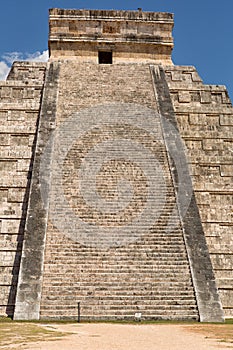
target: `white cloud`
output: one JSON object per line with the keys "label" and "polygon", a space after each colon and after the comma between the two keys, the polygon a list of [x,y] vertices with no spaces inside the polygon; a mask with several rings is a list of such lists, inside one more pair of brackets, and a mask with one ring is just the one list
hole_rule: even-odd
{"label": "white cloud", "polygon": [[48,50],[47,50],[40,53],[39,51],[35,53],[31,54],[27,54],[27,56],[26,60],[28,61],[41,62],[47,62],[49,58],[49,55]]}
{"label": "white cloud", "polygon": [[49,54],[47,49],[46,51],[40,52],[38,51],[34,53],[11,52],[8,52],[1,56],[2,60],[1,62],[0,60],[0,81],[5,80],[10,70],[10,66],[16,61],[22,61],[43,62],[47,62],[49,58]]}
{"label": "white cloud", "polygon": [[10,70],[10,66],[9,68],[8,66],[4,61],[0,61],[0,81],[5,80]]}
{"label": "white cloud", "polygon": [[37,51],[34,53],[29,53],[15,52],[11,52],[5,53],[2,57],[8,64],[12,64],[15,61],[25,61],[42,62],[47,62],[49,57],[48,50],[47,50],[42,52]]}
{"label": "white cloud", "polygon": [[14,61],[22,60],[23,58],[23,54],[18,52],[9,52],[2,55],[2,57],[4,60],[6,62],[11,65]]}

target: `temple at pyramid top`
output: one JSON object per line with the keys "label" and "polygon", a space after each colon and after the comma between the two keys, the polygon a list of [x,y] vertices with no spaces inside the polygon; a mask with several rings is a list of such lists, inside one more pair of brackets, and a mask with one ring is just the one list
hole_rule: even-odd
{"label": "temple at pyramid top", "polygon": [[144,12],[140,9],[136,11],[98,10],[78,10],[50,9],[50,28],[49,41],[50,59],[64,59],[69,58],[96,63],[131,63],[136,62],[150,63],[172,64],[171,57],[173,46],[172,30],[174,25],[173,14],[169,13],[153,12]]}

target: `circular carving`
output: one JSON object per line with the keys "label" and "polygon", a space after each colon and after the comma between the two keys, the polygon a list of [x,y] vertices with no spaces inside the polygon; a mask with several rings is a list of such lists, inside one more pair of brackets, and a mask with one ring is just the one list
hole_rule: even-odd
{"label": "circular carving", "polygon": [[[160,116],[153,110],[139,105],[131,104],[113,103],[115,104],[102,105],[80,111],[63,123],[56,131],[54,139],[54,144],[51,181],[49,217],[53,224],[63,233],[73,240],[85,245],[100,247],[118,246],[128,244],[138,239],[156,225],[161,215],[166,211],[166,215],[173,217],[174,208],[166,205],[168,189],[171,185],[167,157],[160,124]],[[41,184],[42,196],[46,204],[47,189],[43,184],[49,169],[47,157],[51,143],[46,147],[41,164]]]}

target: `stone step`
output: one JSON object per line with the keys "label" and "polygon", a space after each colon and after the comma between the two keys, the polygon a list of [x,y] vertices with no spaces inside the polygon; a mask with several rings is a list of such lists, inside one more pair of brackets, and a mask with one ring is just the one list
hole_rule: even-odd
{"label": "stone step", "polygon": [[[183,237],[183,234],[179,225],[179,220],[176,218],[170,219],[175,221],[177,226],[173,227],[172,231],[166,231],[167,226],[167,222],[163,222],[160,220],[157,221],[155,226],[150,228],[150,231],[142,235],[142,238],[138,239],[139,243],[141,239],[142,244],[144,241],[144,239],[152,239],[152,241],[155,237],[159,238],[160,237],[166,240],[167,239],[171,238],[172,239]],[[65,236],[63,239],[55,234],[53,235],[55,236],[50,237],[48,241],[48,245],[50,241],[51,242],[56,245],[59,241],[61,245],[63,241],[64,244],[69,244],[69,241],[65,240]]]}
{"label": "stone step", "polygon": [[64,284],[66,280],[68,281],[72,280],[77,281],[80,277],[84,278],[91,275],[102,277],[100,276],[111,276],[121,278],[125,277],[127,278],[133,275],[137,274],[139,279],[144,279],[148,276],[153,279],[161,279],[163,280],[176,278],[177,280],[182,279],[186,280],[190,278],[190,272],[187,268],[182,271],[179,270],[171,272],[167,271],[161,272],[159,268],[156,270],[152,270],[142,269],[139,273],[136,269],[129,271],[125,269],[114,270],[100,269],[100,270],[91,268],[93,269],[87,269],[83,272],[74,274],[72,273],[66,272],[65,277],[59,275],[59,271],[56,273],[46,273],[43,275],[47,278],[50,277],[52,281],[61,281],[61,278]]}
{"label": "stone step", "polygon": [[[112,290],[122,288],[122,291],[127,290],[127,283],[122,284],[121,279],[121,275],[116,278],[113,277],[112,280],[109,275],[107,278],[101,276],[95,277],[90,276],[89,279],[87,275],[85,277],[81,278],[78,282],[70,280],[64,281],[62,289],[63,289],[69,285],[73,288],[77,288],[79,291],[82,287],[84,290],[93,290],[94,286],[96,291],[106,289],[108,288]],[[162,290],[162,288],[173,288],[177,291],[182,288],[192,288],[192,282],[185,282],[188,280],[171,280],[167,280],[165,283],[162,279],[158,280],[155,280],[149,277],[145,277],[145,281],[140,283],[136,280],[138,279],[128,278],[128,287],[133,287],[136,292],[141,289],[147,289],[148,285],[150,285],[152,291],[158,290]],[[59,281],[51,279],[51,283],[45,284],[44,288],[51,286],[52,288],[61,287]],[[98,286],[100,283],[102,287],[98,288]]]}
{"label": "stone step", "polygon": [[[182,303],[177,304],[173,303],[173,304],[166,303],[162,304],[150,303],[144,302],[146,303],[133,303],[132,305],[127,303],[112,304],[103,302],[104,303],[91,304],[90,302],[85,308],[85,305],[81,304],[80,305],[85,314],[85,310],[90,310],[90,308],[102,310],[100,311],[108,313],[108,310],[121,310],[123,307],[126,312],[128,311],[126,310],[133,310],[137,311],[137,310],[145,313],[154,312],[158,313],[159,311],[162,312],[167,310],[171,310],[174,312],[178,311],[180,314],[181,310],[183,312],[192,311],[196,312],[197,307],[195,303],[191,303],[187,304],[180,302]],[[76,306],[74,305],[75,306],[71,306],[71,309]]]}
{"label": "stone step", "polygon": [[168,301],[176,301],[180,302],[188,300],[194,300],[193,295],[193,291],[187,290],[175,291],[177,290],[172,290],[164,292],[160,290],[156,292],[148,291],[146,295],[142,290],[130,292],[126,290],[127,291],[104,291],[104,295],[100,295],[99,291],[94,297],[85,295],[77,294],[75,297],[73,293],[67,294],[67,291],[58,297],[56,294],[52,294],[52,288],[47,288],[50,292],[46,298],[47,301],[54,301],[61,304],[61,300],[66,300],[66,302],[73,304],[79,301],[81,302],[88,299],[97,299],[95,300],[104,299],[117,300],[120,298],[124,298],[124,300],[128,300],[130,302],[134,302],[140,299],[144,301],[148,300],[152,300],[156,303],[160,303],[164,304]]}
{"label": "stone step", "polygon": [[[150,260],[144,261],[140,263],[140,260],[134,261],[134,263],[130,265],[126,264],[132,260],[130,259],[123,261],[115,259],[114,261],[97,259],[93,259],[93,261],[78,261],[75,259],[72,260],[69,260],[69,264],[64,270],[69,273],[74,268],[76,268],[75,271],[77,272],[77,267],[80,271],[84,271],[84,269],[93,270],[102,269],[107,271],[105,272],[111,271],[113,272],[125,269],[130,272],[150,270],[157,272],[160,271],[166,273],[167,271],[176,272],[187,270],[190,268],[186,260],[176,261],[165,261],[167,260],[160,261]],[[56,261],[51,259],[46,267],[45,272],[51,273],[52,269],[57,274],[61,273],[61,269],[64,261],[60,260]]]}
{"label": "stone step", "polygon": [[[178,278],[181,274],[184,276],[190,276],[190,272],[187,264],[183,265],[165,264],[167,265],[146,265],[142,266],[134,264],[131,265],[131,270],[127,269],[127,264],[121,265],[120,263],[117,265],[110,265],[108,266],[97,262],[91,265],[87,264],[72,264],[76,266],[76,275],[75,277],[71,271],[72,267],[64,271],[67,278],[75,278],[77,281],[77,276],[85,276],[85,274],[100,275],[105,274],[107,275],[112,274],[122,276],[129,276],[133,274],[136,274],[142,278],[142,279],[148,275],[154,278],[159,278],[160,276],[165,279],[173,276]],[[46,267],[46,270],[44,274],[45,277],[55,278],[59,275],[60,271],[58,267],[54,264]],[[98,273],[98,266],[102,270]]]}
{"label": "stone step", "polygon": [[[167,227],[166,228],[166,224],[161,225],[160,223],[156,223],[156,231],[154,227],[150,229],[150,234],[146,233],[139,237],[137,237],[137,240],[133,243],[128,244],[128,246],[130,246],[136,244],[144,244],[145,240],[149,242],[156,242],[156,240],[162,241],[162,242],[166,241],[169,242],[174,240],[174,241],[183,239],[183,235],[180,229],[175,231],[166,231]],[[48,242],[49,245],[60,245],[64,244],[65,246],[69,245],[69,241],[64,238],[63,240],[58,237],[55,236],[50,238]],[[79,247],[81,247],[81,243],[80,245],[77,241],[77,244],[74,240],[73,244]],[[88,247],[87,247],[87,249],[92,249]],[[100,246],[99,249],[101,249]]]}
{"label": "stone step", "polygon": [[[172,298],[175,298],[176,300],[188,297],[190,298],[194,297],[193,289],[189,285],[189,287],[185,286],[184,288],[167,288],[165,293],[163,289],[154,287],[154,288],[143,287],[139,288],[136,287],[131,291],[125,288],[120,288],[120,286],[117,288],[110,288],[106,286],[96,288],[96,286],[91,285],[80,288],[72,286],[72,291],[71,288],[67,291],[67,285],[62,288],[59,286],[53,286],[52,284],[44,287],[44,291],[50,296],[58,299],[65,298],[73,298],[77,299],[90,297],[95,298],[95,296],[103,298],[106,296],[116,298],[123,295],[128,298],[135,298],[140,297],[147,298],[153,297],[159,299],[164,298],[164,300]],[[59,291],[59,297],[57,294]]]}
{"label": "stone step", "polygon": [[[158,320],[183,321],[199,321],[199,316],[195,313],[191,314],[187,313],[186,314],[178,315],[171,313],[172,314],[161,315],[163,314],[143,315],[142,319],[150,321],[155,320],[160,321]],[[123,320],[134,321],[135,319],[134,313],[131,314],[119,315],[114,314],[110,315],[100,315],[96,316],[92,314],[93,315],[81,315],[81,320],[86,321],[110,321]],[[55,321],[58,320],[77,321],[77,314],[73,313],[70,311],[66,313],[63,310],[62,317],[60,311],[56,313],[53,309],[49,312],[41,312],[41,318],[45,320]]]}
{"label": "stone step", "polygon": [[[159,296],[171,296],[176,297],[179,293],[179,295],[190,296],[190,291],[193,296],[194,295],[191,282],[177,282],[175,286],[173,282],[161,284],[161,283],[154,284],[150,281],[147,280],[143,283],[129,283],[128,286],[126,282],[122,284],[120,281],[113,283],[109,282],[102,283],[104,284],[99,283],[99,285],[94,284],[92,281],[88,283],[88,279],[87,281],[78,282],[74,282],[70,284],[75,291],[79,294],[83,292],[84,294],[91,293],[94,295],[102,295],[104,292],[104,295],[122,295],[127,296],[131,295],[146,296],[144,295],[150,296],[154,295]],[[50,290],[55,293],[59,290],[63,291],[65,295],[72,295],[71,290],[67,290],[67,285],[65,284],[60,285],[52,280],[51,279],[51,283],[46,283],[44,286],[44,290]],[[135,287],[131,290],[129,290],[130,287]]]}
{"label": "stone step", "polygon": [[[80,302],[80,305],[87,308],[92,307],[101,306],[101,308],[107,305],[110,307],[113,306],[120,306],[125,305],[129,307],[133,305],[134,307],[138,306],[142,307],[146,305],[149,307],[157,307],[166,308],[175,306],[176,307],[180,307],[191,308],[196,307],[196,303],[191,297],[188,299],[167,299],[145,298],[141,298],[141,299],[136,296],[131,298],[127,297],[111,298],[112,297],[107,298],[103,297],[103,298],[98,297],[92,298],[79,298],[74,301],[74,297],[70,300],[65,297],[66,304],[70,307],[77,307],[77,302]],[[57,300],[51,296],[47,298],[46,306],[50,307],[59,303]]]}
{"label": "stone step", "polygon": [[190,275],[189,271],[185,271],[182,273],[178,271],[171,273],[163,273],[159,270],[155,271],[155,270],[148,271],[147,269],[139,271],[136,270],[131,272],[119,270],[111,270],[107,271],[105,270],[101,270],[97,269],[87,269],[83,271],[77,271],[76,275],[72,274],[66,273],[65,277],[60,276],[56,274],[45,274],[46,278],[50,275],[52,280],[55,281],[61,282],[61,277],[64,284],[66,281],[77,280],[77,278],[81,279],[85,279],[85,277],[96,278],[111,278],[116,279],[123,278],[135,280],[141,280],[144,274],[144,279],[149,278],[156,281],[160,280],[163,281],[168,281],[187,280]]}
{"label": "stone step", "polygon": [[[72,252],[67,250],[68,251],[61,251],[58,249],[57,251],[50,253],[53,254],[57,259],[57,260],[62,258],[63,257],[70,256],[75,255],[73,256],[79,257],[84,255],[90,257],[98,257],[104,259],[102,260],[109,259],[114,259],[114,257],[118,257],[127,258],[130,254],[135,257],[140,257],[142,256],[146,258],[147,253],[148,254],[154,254],[155,257],[175,258],[179,257],[186,258],[186,251],[185,249],[181,249],[178,251],[162,250],[162,251],[154,249],[147,249],[143,247],[138,247],[136,251],[131,249],[127,249],[124,251],[116,250],[110,254],[106,252],[101,254],[97,252],[95,253],[90,253],[86,251],[85,250],[85,249]],[[59,255],[55,254],[59,251]]]}
{"label": "stone step", "polygon": [[[94,309],[98,310],[98,309],[103,311],[108,312],[108,310],[120,310],[124,307],[124,311],[131,310],[146,310],[146,313],[153,312],[156,310],[157,313],[158,311],[163,312],[166,310],[172,310],[176,311],[183,312],[187,310],[196,310],[196,304],[194,303],[190,305],[191,304],[182,304],[184,303],[176,304],[169,304],[165,303],[161,304],[143,302],[142,304],[133,302],[132,304],[124,302],[125,303],[109,303],[109,304],[102,302],[104,303],[98,303],[92,302],[88,300],[88,304],[82,303],[79,305],[81,306],[83,310]],[[69,305],[70,308],[77,307],[77,305]],[[63,305],[60,305],[60,308],[63,308]]]}
{"label": "stone step", "polygon": [[[186,281],[189,276],[190,278],[190,273],[188,270],[183,272],[175,271],[177,272],[162,272],[158,269],[156,274],[156,270],[152,270],[148,271],[147,269],[139,271],[135,270],[130,271],[130,272],[126,270],[112,271],[108,271],[102,269],[98,269],[94,270],[89,270],[85,271],[80,274],[66,273],[66,275],[65,276],[57,274],[53,276],[50,275],[53,282],[56,281],[60,282],[62,278],[63,283],[67,282],[65,281],[76,280],[78,276],[82,276],[83,279],[86,276],[94,275],[95,276],[107,277],[111,277],[115,278],[120,276],[122,278],[141,278],[142,274],[145,274],[145,277],[149,275],[152,279],[153,278],[164,280],[180,279],[184,278]],[[45,274],[46,278],[49,275]]]}
{"label": "stone step", "polygon": [[[176,247],[176,249],[172,250],[160,249],[160,246],[156,249],[152,247],[150,250],[150,248],[146,248],[143,246],[139,246],[138,245],[136,253],[134,250],[127,248],[123,249],[123,248],[116,249],[116,250],[111,252],[111,256],[108,252],[104,253],[94,252],[90,253],[86,250],[84,248],[79,250],[78,249],[71,252],[78,253],[80,255],[84,254],[84,253],[89,255],[92,256],[97,256],[105,258],[107,257],[109,258],[113,256],[122,255],[122,256],[127,255],[130,253],[136,255],[140,255],[148,253],[155,253],[158,255],[175,257],[182,253],[182,256],[186,256],[186,251],[184,247]],[[63,256],[71,253],[68,249],[66,250],[62,250],[58,248],[57,251],[55,248],[55,252],[60,252],[59,256]]]}
{"label": "stone step", "polygon": [[[154,251],[158,253],[170,253],[168,254],[177,253],[187,253],[182,239],[173,242],[165,241],[146,242],[143,244],[140,243],[128,246],[117,247],[111,250],[110,252],[108,248],[97,249],[99,248],[94,246],[91,250],[91,247],[83,248],[85,247],[74,247],[71,252],[80,253],[84,253],[91,255],[99,255],[99,256],[111,254],[111,256],[115,254],[127,254],[134,251],[136,249],[141,252],[152,252]],[[51,245],[51,249],[53,246],[53,252],[57,252],[61,253],[61,249],[64,254],[69,252],[68,246],[57,245],[55,246]]]}
{"label": "stone step", "polygon": [[90,281],[90,279],[86,281],[76,282],[71,282],[67,284],[62,284],[58,282],[53,284],[53,281],[44,284],[44,289],[54,291],[58,289],[62,292],[69,295],[69,290],[67,293],[67,285],[68,285],[76,290],[76,292],[80,294],[82,293],[86,294],[90,293],[94,295],[96,293],[109,291],[114,292],[120,291],[130,294],[132,293],[126,291],[131,288],[132,288],[136,296],[140,292],[144,292],[145,296],[148,292],[155,293],[162,292],[163,290],[170,291],[170,293],[173,289],[176,293],[184,291],[193,291],[191,282],[163,282],[153,283],[148,281],[139,283],[139,282],[135,283],[124,281],[103,281],[99,280],[95,281]]}
{"label": "stone step", "polygon": [[[151,258],[142,255],[138,257],[133,257],[133,256],[122,258],[124,257],[120,256],[121,259],[116,259],[108,265],[112,267],[121,265],[121,266],[129,264],[140,267],[140,263],[141,259],[147,260],[145,266],[156,265],[162,268],[165,266],[178,266],[187,265],[187,260],[184,258],[178,258],[168,259],[165,257],[160,256]],[[89,261],[89,262],[83,260],[80,255],[79,257],[74,256],[74,259],[72,259],[68,256],[58,257],[50,260],[48,263],[55,266],[57,262],[61,264],[66,261],[69,264],[74,264],[85,267],[95,265],[104,265],[108,264],[108,259],[100,259],[92,256],[88,257]],[[83,258],[87,258],[87,256],[84,255]]]}
{"label": "stone step", "polygon": [[[184,272],[188,272],[188,266],[186,262],[178,265],[165,263],[156,265],[152,264],[140,265],[140,263],[136,264],[130,266],[130,270],[126,264],[122,264],[120,261],[119,264],[113,264],[104,265],[98,261],[94,264],[89,264],[87,261],[79,265],[76,263],[71,264],[67,267],[66,272],[66,276],[74,267],[77,272],[77,268],[82,269],[85,271],[90,271],[90,273],[97,270],[98,266],[102,269],[109,273],[123,270],[132,271],[133,274],[135,271],[141,271],[142,274],[148,271],[154,273],[161,271],[161,273],[166,273],[167,271],[171,271],[171,273],[176,273],[180,271]],[[53,264],[47,266],[45,271],[44,276],[49,277],[55,276],[61,272],[62,265],[60,262],[57,267],[57,265],[53,263]]]}
{"label": "stone step", "polygon": [[[135,265],[139,265],[143,258],[147,265],[154,264],[162,266],[167,264],[171,265],[172,264],[177,265],[182,264],[187,264],[187,260],[185,255],[177,254],[177,256],[172,257],[172,255],[165,255],[154,253],[149,253],[141,254],[137,253],[134,257],[133,253],[128,256],[120,254],[113,257],[113,261],[110,263],[117,265],[125,265],[129,262]],[[90,264],[96,263],[99,265],[100,263],[105,264],[109,262],[107,258],[104,259],[99,256],[95,256],[91,255],[89,256],[86,254],[73,255],[74,259],[71,259],[73,252],[69,256],[68,252],[67,255],[63,255],[59,257],[52,259],[54,262],[63,261],[68,261],[68,263],[72,263],[72,261],[81,266],[83,265],[83,262],[89,265]],[[88,258],[90,263],[84,262],[84,258]]]}
{"label": "stone step", "polygon": [[[193,298],[193,291],[182,291],[177,293],[174,291],[164,293],[161,291],[157,293],[147,293],[146,295],[140,290],[138,293],[134,292],[130,294],[128,292],[122,293],[124,292],[111,294],[110,292],[100,296],[100,293],[95,293],[94,300],[98,301],[99,300],[113,301],[116,300],[127,301],[136,303],[141,300],[143,303],[146,299],[149,302],[160,303],[164,304],[164,301],[171,303],[179,303],[181,301],[185,303],[192,303],[196,304],[196,302]],[[66,293],[65,298],[67,302],[68,300],[71,305],[76,304],[77,300],[81,302],[88,298],[93,301],[93,296],[87,297],[81,296],[78,298],[74,298],[74,295],[69,294],[68,296]],[[55,295],[51,294],[47,296],[47,300],[51,300],[52,301],[57,300]]]}
{"label": "stone step", "polygon": [[[185,315],[196,316],[197,312],[196,306],[192,306],[188,307],[177,305],[175,308],[175,305],[171,306],[163,305],[160,307],[156,305],[155,306],[145,305],[141,307],[134,306],[122,305],[121,307],[115,306],[106,305],[106,307],[102,307],[98,308],[98,305],[91,307],[87,307],[82,306],[81,311],[81,315],[84,319],[86,315],[96,319],[103,317],[110,316],[114,314],[115,316],[120,315],[124,316],[128,315],[132,317],[138,312],[142,313],[142,317],[151,316],[157,317],[158,315],[169,316],[179,315],[181,316]],[[51,313],[57,313],[64,314],[71,311],[74,315],[77,314],[77,307],[67,305],[66,309],[62,306],[57,305],[52,307],[47,306],[44,310],[47,313],[53,312]]]}
{"label": "stone step", "polygon": [[[123,244],[119,243],[119,245],[112,246],[108,246],[108,240],[99,238],[98,241],[98,246],[93,244],[92,241],[89,241],[92,245],[88,245],[80,244],[74,242],[74,251],[78,252],[86,250],[87,253],[96,253],[102,254],[100,253],[106,254],[108,253],[112,255],[113,253],[118,252],[133,251],[135,248],[140,249],[151,250],[155,249],[157,250],[164,247],[169,247],[176,249],[180,249],[184,250],[185,246],[184,245],[183,237],[177,238],[178,239],[170,238],[166,238],[154,237],[151,235],[150,239],[144,238],[143,244],[137,239],[142,237],[134,237],[130,235],[129,239],[132,240],[127,242],[126,239],[126,235],[118,236],[117,234],[117,239],[122,239]],[[54,249],[59,249],[62,254],[62,247],[66,251],[68,251],[68,246],[64,245],[64,247],[62,243],[58,245],[49,244],[50,247]]]}
{"label": "stone step", "polygon": [[[104,309],[100,310],[93,308],[87,308],[89,309],[81,308],[81,315],[82,319],[89,317],[93,320],[97,320],[102,318],[106,320],[106,317],[112,317],[112,319],[116,319],[118,317],[131,318],[131,319],[135,317],[135,313],[141,312],[144,319],[148,317],[150,319],[153,317],[157,319],[161,316],[165,319],[177,319],[177,315],[178,316],[186,318],[192,317],[198,318],[197,311],[195,306],[188,308],[184,308],[184,309],[179,306],[177,308],[173,307],[164,307],[167,305],[163,305],[160,307],[150,307],[146,305],[144,310],[139,309],[136,307],[129,307],[127,308],[124,304],[124,308],[112,307],[111,309]],[[70,315],[71,312],[73,312],[73,316],[77,316],[77,308],[67,306],[67,308],[57,305],[56,308],[48,307],[44,308],[44,312],[48,315],[51,313],[55,316],[66,315]]]}
{"label": "stone step", "polygon": [[[183,244],[183,239],[182,237],[178,239],[171,239],[171,240],[163,238],[164,239],[156,238],[153,240],[149,241],[145,240],[143,243],[139,242],[130,243],[126,245],[120,247],[112,248],[87,247],[81,246],[82,247],[74,246],[74,247],[73,251],[78,252],[86,251],[87,253],[94,254],[105,254],[110,253],[112,254],[116,252],[118,253],[123,252],[121,253],[127,252],[136,248],[139,249],[150,250],[148,251],[157,250],[163,250],[169,248],[169,250],[175,251],[177,250],[181,251],[185,251],[185,248]],[[61,247],[65,253],[66,252],[67,252],[69,248],[68,246],[60,244],[54,245],[52,244],[47,246],[52,247],[56,250],[56,249],[61,250]]]}

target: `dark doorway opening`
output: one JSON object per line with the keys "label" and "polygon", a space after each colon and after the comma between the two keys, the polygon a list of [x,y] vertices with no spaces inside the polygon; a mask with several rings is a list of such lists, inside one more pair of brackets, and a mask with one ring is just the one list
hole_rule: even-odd
{"label": "dark doorway opening", "polygon": [[108,51],[107,52],[103,51],[100,51],[98,52],[99,64],[112,64],[112,52]]}

